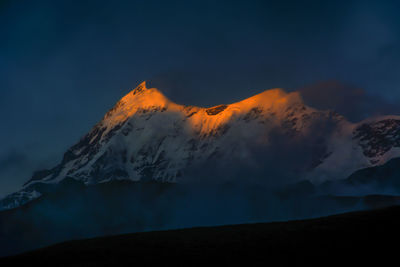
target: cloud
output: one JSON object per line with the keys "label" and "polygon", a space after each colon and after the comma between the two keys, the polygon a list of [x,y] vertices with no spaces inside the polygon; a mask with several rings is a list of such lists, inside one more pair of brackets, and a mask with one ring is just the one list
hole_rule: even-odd
{"label": "cloud", "polygon": [[349,84],[343,83],[336,81],[325,81],[306,86],[298,89],[306,103],[310,106],[315,108],[324,110],[326,109],[333,110],[344,116],[351,121],[356,122],[372,116],[381,115],[386,115],[390,114],[395,115],[400,114],[400,107],[389,102],[379,95],[374,95],[359,87]]}
{"label": "cloud", "polygon": [[7,171],[13,168],[20,167],[23,165],[25,165],[27,161],[27,157],[25,154],[15,151],[11,151],[11,152],[1,155],[0,156],[0,173],[3,172]]}
{"label": "cloud", "polygon": [[30,162],[28,156],[24,153],[20,151],[15,150],[11,150],[4,153],[0,155],[0,183],[2,184],[0,187],[0,199],[4,195],[12,192],[18,189],[17,183],[11,181],[20,180],[22,176],[29,175],[30,169],[31,169]]}

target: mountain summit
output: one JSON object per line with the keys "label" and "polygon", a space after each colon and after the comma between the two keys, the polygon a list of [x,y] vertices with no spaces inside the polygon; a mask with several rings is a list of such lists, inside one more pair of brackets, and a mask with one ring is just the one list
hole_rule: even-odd
{"label": "mountain summit", "polygon": [[249,180],[257,178],[257,182],[274,181],[285,183],[295,182],[306,179],[317,183],[329,180],[344,178],[359,169],[382,164],[399,154],[400,140],[400,118],[395,116],[376,118],[354,124],[333,111],[320,111],[307,106],[303,102],[298,92],[287,93],[281,89],[268,90],[239,102],[206,108],[202,107],[180,105],[171,101],[155,88],[147,88],[145,81],[126,95],[76,144],[65,153],[61,163],[52,169],[36,172],[21,190],[6,197],[0,203],[0,209],[14,208],[40,196],[42,185],[59,183],[68,177],[88,185],[117,180],[149,181],[179,183],[192,181],[194,176],[200,181],[206,179],[221,182],[237,179]]}

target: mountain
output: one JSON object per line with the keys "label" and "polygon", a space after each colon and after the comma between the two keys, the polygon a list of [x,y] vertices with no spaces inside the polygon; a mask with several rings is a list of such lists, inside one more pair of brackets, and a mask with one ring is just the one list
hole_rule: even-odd
{"label": "mountain", "polygon": [[345,178],[357,170],[383,164],[390,159],[399,155],[400,139],[400,117],[388,116],[369,119],[358,123],[351,123],[342,116],[332,111],[320,111],[307,106],[303,102],[299,93],[287,93],[280,89],[268,90],[239,102],[207,108],[181,105],[172,102],[158,90],[154,88],[147,88],[144,82],[118,101],[115,105],[92,130],[66,152],[60,164],[52,169],[37,171],[21,190],[6,197],[0,201],[0,210],[16,208],[41,196],[50,188],[66,179],[73,179],[86,185],[90,185],[120,180],[141,181],[152,181],[166,183],[213,183],[236,182],[268,184],[272,186],[283,185],[308,180],[317,184],[327,181]]}
{"label": "mountain", "polygon": [[319,187],[319,191],[324,194],[336,194],[339,192],[343,195],[368,195],[372,194],[395,195],[400,195],[400,171],[399,166],[400,162],[400,158],[394,158],[382,165],[367,168],[356,171],[347,178],[338,180],[324,182]]}

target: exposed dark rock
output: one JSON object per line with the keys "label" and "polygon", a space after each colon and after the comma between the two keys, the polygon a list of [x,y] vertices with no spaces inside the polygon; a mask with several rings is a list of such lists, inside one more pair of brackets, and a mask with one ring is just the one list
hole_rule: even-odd
{"label": "exposed dark rock", "polygon": [[226,105],[220,105],[218,106],[206,109],[206,113],[211,116],[212,115],[216,115],[225,110],[228,106]]}
{"label": "exposed dark rock", "polygon": [[262,108],[258,107],[255,107],[253,108],[246,114],[245,115],[243,118],[244,121],[248,122],[252,120],[256,119],[260,117],[262,112]]}
{"label": "exposed dark rock", "polygon": [[[371,123],[365,123],[361,125],[355,130],[353,134],[353,138],[359,140],[359,145],[362,147],[364,155],[370,158],[378,157],[383,155],[387,152],[393,147],[400,147],[400,120],[390,119],[389,119]],[[375,159],[371,159],[372,163],[376,163]]]}

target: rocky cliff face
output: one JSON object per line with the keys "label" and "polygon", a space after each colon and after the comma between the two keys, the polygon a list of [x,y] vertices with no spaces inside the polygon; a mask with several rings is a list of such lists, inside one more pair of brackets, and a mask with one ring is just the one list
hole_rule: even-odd
{"label": "rocky cliff face", "polygon": [[[359,169],[385,163],[389,159],[398,156],[398,148],[400,144],[400,117],[384,117],[353,124],[340,115],[330,111],[319,111],[305,105],[298,93],[286,93],[280,89],[271,89],[237,103],[207,108],[179,105],[171,101],[155,88],[148,88],[142,83],[118,102],[91,131],[65,153],[62,162],[53,169],[36,172],[20,191],[10,195],[1,201],[0,209],[8,209],[17,207],[41,195],[39,188],[41,184],[56,184],[69,177],[87,184],[103,183],[114,180],[153,181],[162,182],[187,182],[193,170],[200,170],[211,165],[219,170],[232,169],[237,163],[251,170],[263,170],[274,167],[274,175],[281,169],[296,175],[295,181],[306,179],[315,182],[344,178]],[[239,179],[249,179],[241,172]],[[223,179],[229,179],[232,172]]]}

